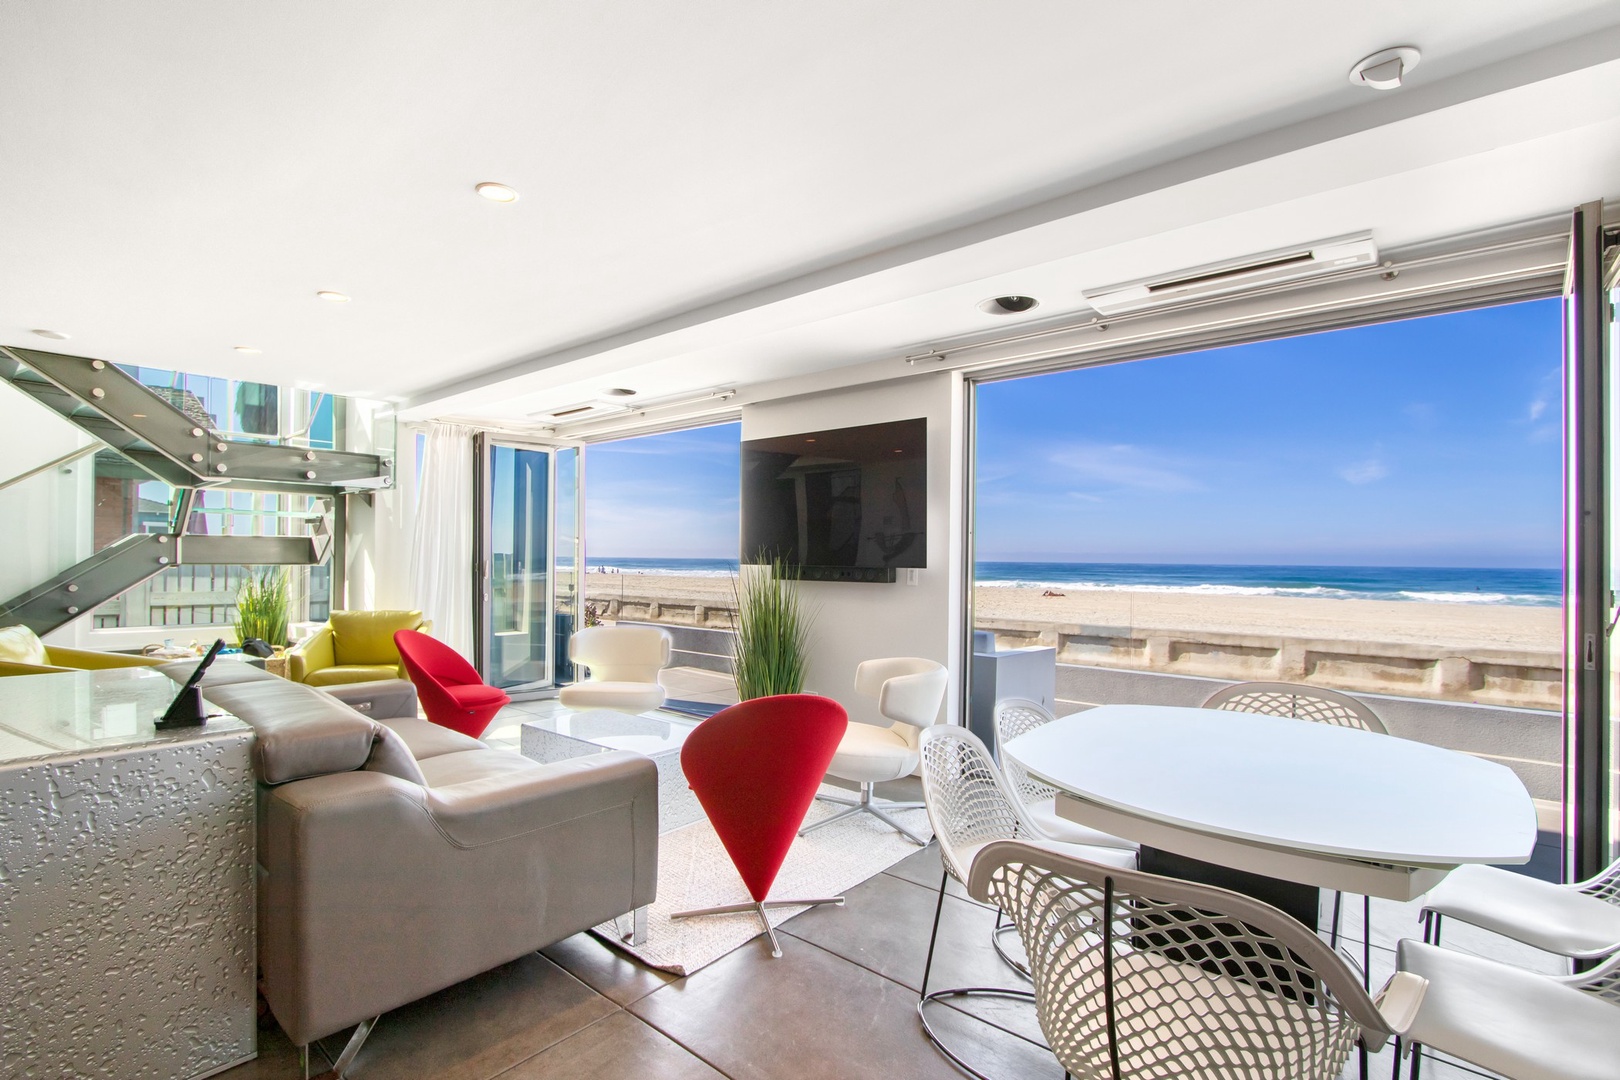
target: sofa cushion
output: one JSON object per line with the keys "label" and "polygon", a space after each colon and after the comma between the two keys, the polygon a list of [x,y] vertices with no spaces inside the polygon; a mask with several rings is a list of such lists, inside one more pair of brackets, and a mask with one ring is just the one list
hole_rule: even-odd
{"label": "sofa cushion", "polygon": [[429,788],[437,788],[504,775],[547,768],[539,763],[508,751],[485,747],[480,743],[480,749],[441,754],[418,763]]}
{"label": "sofa cushion", "polygon": [[341,665],[323,668],[308,673],[304,681],[306,685],[321,687],[393,679],[399,676],[398,664],[390,663],[382,665]]}
{"label": "sofa cushion", "polygon": [[[312,776],[360,769],[366,765],[382,728],[341,702],[304,685],[283,680],[242,662],[221,661],[212,666],[200,684],[205,699],[237,716],[254,729],[253,760],[259,781],[273,785]],[[195,660],[162,665],[158,670],[182,684],[197,666]]]}
{"label": "sofa cushion", "polygon": [[0,628],[0,660],[15,663],[39,666],[50,666],[50,661],[44,645],[35,633],[23,624]]}
{"label": "sofa cushion", "polygon": [[416,717],[382,718],[382,723],[393,731],[403,740],[419,763],[446,754],[488,748],[475,738]]}
{"label": "sofa cushion", "polygon": [[371,718],[382,719],[393,717],[416,717],[420,713],[417,692],[413,684],[407,679],[390,678],[362,683],[351,683],[321,688],[321,692],[337,699]]}
{"label": "sofa cushion", "polygon": [[[333,631],[336,663],[340,665],[386,665],[397,668],[399,658],[392,634],[401,629],[415,629],[423,623],[422,611],[379,610],[375,611],[332,611],[329,621]],[[371,676],[377,678],[389,676]]]}

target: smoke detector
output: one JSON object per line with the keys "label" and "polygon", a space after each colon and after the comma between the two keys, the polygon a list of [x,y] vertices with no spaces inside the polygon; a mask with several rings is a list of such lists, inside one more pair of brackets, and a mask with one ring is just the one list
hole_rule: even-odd
{"label": "smoke detector", "polygon": [[1362,86],[1377,90],[1394,90],[1402,85],[1404,76],[1418,65],[1422,56],[1417,48],[1410,46],[1401,46],[1385,49],[1370,55],[1357,62],[1349,72],[1349,80],[1353,85]]}

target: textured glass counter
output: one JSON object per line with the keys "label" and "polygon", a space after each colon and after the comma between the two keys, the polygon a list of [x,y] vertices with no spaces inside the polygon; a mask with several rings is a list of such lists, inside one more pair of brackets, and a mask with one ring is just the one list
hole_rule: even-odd
{"label": "textured glass counter", "polygon": [[158,733],[153,724],[179,690],[175,682],[152,669],[140,668],[0,677],[0,971],[0,1010],[8,1030],[27,1037],[0,1039],[0,1076],[204,1077],[255,1055],[254,806],[251,729],[233,716],[210,719],[205,726]]}
{"label": "textured glass counter", "polygon": [[[244,723],[226,714],[211,718],[205,726],[158,733],[153,725],[177,694],[179,684],[152,668],[124,668],[0,678],[0,765],[72,753],[81,754],[147,743],[163,744],[250,730]],[[211,714],[221,713],[216,707],[208,709]]]}

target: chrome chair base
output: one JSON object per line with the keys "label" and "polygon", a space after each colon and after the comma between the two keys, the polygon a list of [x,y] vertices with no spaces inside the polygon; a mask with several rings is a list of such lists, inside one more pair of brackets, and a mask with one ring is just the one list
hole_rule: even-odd
{"label": "chrome chair base", "polygon": [[755,912],[759,918],[770,946],[773,958],[780,958],[782,954],[779,942],[766,914],[768,909],[785,907],[844,906],[845,898],[841,896],[831,898],[752,901],[748,902],[673,913],[670,919],[683,919],[710,915],[733,914],[745,912]]}
{"label": "chrome chair base", "polygon": [[[966,987],[948,988],[929,992],[927,988],[949,874],[942,874],[917,1010],[926,1038],[956,1066],[977,1080],[995,1080],[972,1067],[935,1032],[929,1020],[927,1006],[948,998],[975,997],[990,997],[1035,1003],[1034,993],[1029,990],[995,987]],[[1000,939],[1003,930],[1017,931],[1013,924],[1000,925],[1001,915],[998,911],[998,926],[992,931],[992,943],[1004,962],[1026,978],[1030,977],[1026,966],[1019,963],[1005,951]],[[1050,1046],[1014,1032],[1009,1033],[1050,1053]]]}
{"label": "chrome chair base", "polygon": [[[962,987],[937,990],[922,996],[918,1001],[917,1010],[925,1035],[935,1047],[960,1069],[977,1080],[996,1080],[976,1070],[952,1049],[934,1030],[928,1018],[927,1006],[951,997],[990,997],[1026,1001],[1033,1005],[1035,1001],[1034,992],[1025,990],[991,987]],[[1014,1032],[1008,1033],[1050,1053],[1050,1047],[1046,1044]]]}
{"label": "chrome chair base", "polygon": [[1006,965],[1027,981],[1033,981],[1033,976],[1026,962],[1009,952],[1003,941],[1004,936],[1010,934],[1016,938],[1017,926],[1011,923],[999,924],[1003,914],[998,912],[998,926],[992,930],[991,943],[996,953]]}
{"label": "chrome chair base", "polygon": [[861,783],[859,799],[820,793],[816,794],[816,799],[845,806],[850,808],[802,828],[798,835],[803,836],[815,830],[859,813],[868,813],[882,821],[919,846],[927,846],[929,840],[903,825],[888,814],[893,811],[924,808],[923,802],[898,802],[878,801],[873,798],[874,782]]}

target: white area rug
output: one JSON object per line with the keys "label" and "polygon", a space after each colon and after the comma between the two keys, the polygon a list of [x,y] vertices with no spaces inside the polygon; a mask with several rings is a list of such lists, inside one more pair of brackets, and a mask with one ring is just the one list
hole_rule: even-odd
{"label": "white area rug", "polygon": [[[658,898],[649,910],[647,941],[637,948],[624,943],[619,934],[629,929],[629,918],[595,927],[595,934],[653,967],[679,975],[689,975],[764,933],[757,916],[750,912],[673,921],[671,912],[746,902],[751,899],[718,837],[706,818],[660,836]],[[919,850],[916,845],[869,814],[858,814],[796,839],[767,899],[835,897]],[[925,810],[896,811],[897,819],[924,836],[929,833]],[[839,812],[846,807],[818,800],[805,818],[809,824]],[[768,910],[774,927],[806,909],[794,907]],[[847,797],[850,793],[842,789],[823,789]]]}

